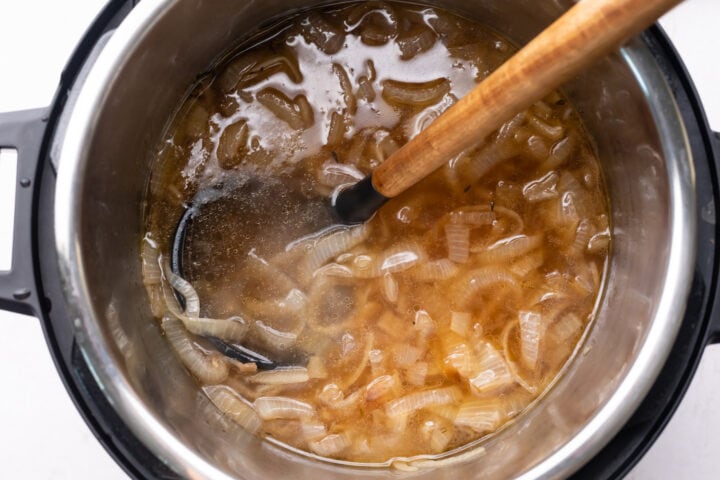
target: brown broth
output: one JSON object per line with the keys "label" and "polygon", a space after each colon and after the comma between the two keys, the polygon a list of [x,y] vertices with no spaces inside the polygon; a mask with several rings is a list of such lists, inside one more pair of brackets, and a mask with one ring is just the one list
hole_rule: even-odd
{"label": "brown broth", "polygon": [[[242,317],[250,330],[241,344],[271,357],[309,364],[296,383],[277,385],[232,367],[224,382],[249,404],[264,396],[290,398],[309,404],[313,415],[283,414],[286,418],[262,420],[259,433],[321,456],[360,462],[385,462],[394,457],[443,453],[492,433],[524,410],[558,376],[592,317],[609,251],[608,207],[598,161],[576,111],[559,91],[504,124],[496,133],[381,208],[365,227],[339,228],[311,236],[321,223],[307,205],[330,195],[337,186],[369,172],[513,54],[515,48],[487,28],[443,10],[388,2],[366,2],[302,14],[278,25],[264,40],[228,58],[194,90],[178,111],[154,168],[148,199],[147,232],[167,258],[178,219],[188,204],[197,210],[183,256],[184,274],[199,296],[202,316],[213,318]],[[157,317],[167,315],[159,283],[146,281]],[[354,236],[360,239],[326,256],[317,255],[333,241]],[[195,349],[212,348],[198,335]],[[417,401],[407,414],[397,412]]]}

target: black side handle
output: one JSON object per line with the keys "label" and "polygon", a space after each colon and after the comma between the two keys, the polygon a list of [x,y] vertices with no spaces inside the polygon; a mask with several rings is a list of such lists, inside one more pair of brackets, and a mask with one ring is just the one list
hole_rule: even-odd
{"label": "black side handle", "polygon": [[[714,297],[712,301],[712,305],[710,321],[711,322],[708,337],[709,343],[714,344],[720,343],[720,292],[715,292]],[[720,132],[711,132],[712,153],[715,167],[720,169]],[[716,249],[720,249],[720,234],[720,224],[717,223],[717,216],[719,205],[720,193],[718,193],[713,204],[713,212],[711,212],[715,218],[716,222],[715,228],[716,234]],[[716,272],[720,271],[720,267],[716,266]],[[714,173],[720,176],[720,172]],[[720,183],[717,188],[720,189]]]}
{"label": "black side handle", "polygon": [[11,271],[7,272],[0,271],[0,309],[23,314],[38,315],[40,302],[37,297],[36,278],[34,272],[32,241],[33,237],[33,202],[37,169],[42,140],[46,129],[48,109],[34,109],[0,114],[0,148],[9,148],[17,150],[17,167]]}

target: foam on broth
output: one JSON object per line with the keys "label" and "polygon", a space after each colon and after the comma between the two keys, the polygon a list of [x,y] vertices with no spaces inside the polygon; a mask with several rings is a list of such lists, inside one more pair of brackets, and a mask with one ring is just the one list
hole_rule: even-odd
{"label": "foam on broth", "polygon": [[[490,434],[519,414],[548,387],[566,363],[591,318],[599,294],[609,248],[608,207],[597,159],[574,108],[559,91],[504,124],[496,133],[387,204],[365,226],[332,228],[317,232],[320,222],[305,206],[364,176],[512,55],[513,46],[486,28],[442,10],[403,4],[366,2],[305,13],[279,24],[262,41],[228,58],[212,75],[204,79],[180,108],[156,162],[150,186],[143,266],[151,304],[172,346],[218,408],[249,430],[324,457],[360,462],[385,462],[393,458],[447,452]],[[209,338],[218,337],[295,366],[264,372],[218,354]],[[177,221],[188,206],[196,210],[183,257],[183,278],[176,278],[166,265]],[[185,296],[181,306],[172,295],[171,284]]]}

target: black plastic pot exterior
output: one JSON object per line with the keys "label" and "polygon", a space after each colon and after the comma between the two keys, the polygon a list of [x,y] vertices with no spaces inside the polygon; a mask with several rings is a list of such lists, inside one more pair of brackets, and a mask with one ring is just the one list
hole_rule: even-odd
{"label": "black plastic pot exterior", "polygon": [[[0,308],[39,316],[57,368],[73,401],[100,442],[131,477],[169,479],[180,478],[138,440],[123,423],[105,398],[77,346],[72,331],[72,319],[66,314],[57,265],[53,227],[53,208],[56,173],[50,147],[70,92],[91,52],[104,33],[114,28],[135,5],[135,0],[116,0],[110,2],[97,18],[75,51],[62,75],[56,98],[49,109],[0,115],[0,146],[17,147],[19,152],[13,272],[0,276]],[[660,28],[655,26],[643,34],[673,91],[689,137],[696,176],[697,212],[697,255],[693,285],[684,320],[670,356],[652,389],[639,408],[618,435],[598,454],[577,473],[573,478],[620,478],[630,470],[650,447],[668,422],[687,389],[706,345],[720,340],[720,300],[717,296],[719,231],[715,214],[715,205],[720,193],[720,180],[717,163],[720,158],[720,136],[711,132],[693,84],[676,52]]]}

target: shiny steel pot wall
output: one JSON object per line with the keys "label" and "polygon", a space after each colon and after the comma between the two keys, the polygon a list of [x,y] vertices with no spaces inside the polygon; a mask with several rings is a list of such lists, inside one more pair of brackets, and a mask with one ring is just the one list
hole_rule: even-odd
{"label": "shiny steel pot wall", "polygon": [[[205,71],[220,54],[282,14],[328,2],[217,0],[212,2],[160,0],[140,2],[106,43],[79,90],[63,136],[57,138],[53,149],[60,153],[55,206],[55,224],[61,276],[80,347],[97,380],[121,418],[146,445],[178,473],[190,477],[272,478],[292,472],[293,478],[325,478],[390,477],[398,474],[384,469],[359,469],[303,458],[255,438],[219,415],[168,349],[150,312],[140,273],[139,247],[142,231],[144,199],[153,154],[176,105],[199,73]],[[609,190],[613,221],[614,246],[606,288],[593,327],[570,367],[540,404],[470,454],[462,455],[440,469],[415,473],[419,478],[551,478],[567,475],[589,460],[626,421],[652,384],[674,340],[685,307],[694,260],[694,210],[693,175],[683,126],[672,96],[650,52],[640,41],[636,41],[568,84],[565,89],[578,106],[599,150]],[[451,0],[434,3],[482,21],[520,45],[527,41],[567,7],[569,2]]]}

